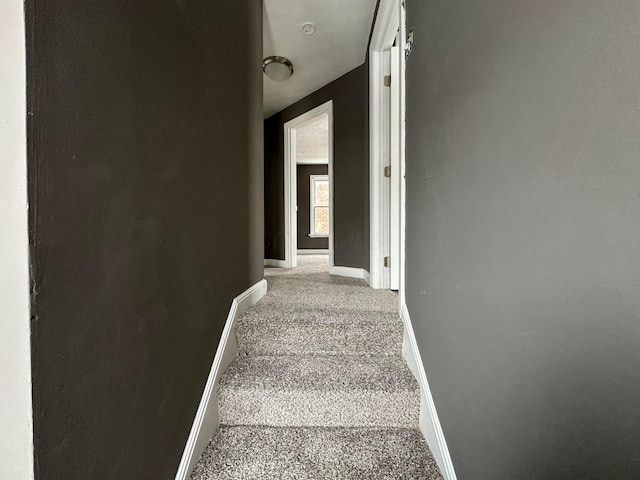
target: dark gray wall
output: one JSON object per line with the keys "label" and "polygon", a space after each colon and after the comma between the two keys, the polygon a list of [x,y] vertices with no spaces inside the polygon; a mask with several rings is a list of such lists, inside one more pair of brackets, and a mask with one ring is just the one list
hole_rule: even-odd
{"label": "dark gray wall", "polygon": [[407,302],[444,431],[459,479],[640,479],[640,163],[640,37],[638,33],[639,3],[635,0],[590,1],[470,0],[409,0],[407,23],[415,32],[416,43],[407,64]]}
{"label": "dark gray wall", "polygon": [[284,123],[328,101],[333,99],[334,131],[334,258],[335,265],[369,269],[369,128],[368,105],[368,62],[350,72],[271,117],[265,121],[265,259],[284,259],[284,190],[283,155]]}
{"label": "dark gray wall", "polygon": [[263,269],[262,4],[259,0],[127,1],[31,0],[27,1],[30,217],[32,252],[32,336],[35,451],[38,480],[101,479],[170,479],[174,478],[233,297],[261,279]]}
{"label": "dark gray wall", "polygon": [[297,240],[298,249],[328,249],[328,237],[310,238],[310,175],[328,175],[328,165],[297,165],[297,201],[298,205],[297,220],[297,227],[298,231]]}

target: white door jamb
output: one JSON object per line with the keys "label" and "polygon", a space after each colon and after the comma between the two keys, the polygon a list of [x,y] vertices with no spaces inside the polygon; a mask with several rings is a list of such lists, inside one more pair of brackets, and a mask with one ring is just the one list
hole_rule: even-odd
{"label": "white door jamb", "polygon": [[403,175],[404,153],[402,138],[402,128],[404,124],[404,112],[401,108],[402,82],[403,53],[399,44],[401,40],[396,45],[390,48],[390,71],[392,80],[390,87],[389,156],[389,164],[391,168],[391,176],[387,179],[390,211],[389,216],[388,234],[389,238],[388,254],[391,260],[391,265],[387,268],[389,275],[389,288],[393,290],[399,290],[400,284],[401,265],[403,261],[401,253],[401,198],[401,179]]}
{"label": "white door jamb", "polygon": [[405,54],[407,47],[406,10],[403,0],[398,7],[400,19],[399,40],[400,55],[399,76],[400,121],[399,144],[400,155],[399,168],[399,236],[399,281],[398,298],[400,310],[406,308],[405,295],[406,288],[405,283],[406,259],[406,79],[406,62],[407,58]]}

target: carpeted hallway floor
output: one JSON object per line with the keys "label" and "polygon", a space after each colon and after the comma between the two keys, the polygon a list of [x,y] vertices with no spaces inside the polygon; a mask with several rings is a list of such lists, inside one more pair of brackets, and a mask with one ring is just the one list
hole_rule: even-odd
{"label": "carpeted hallway floor", "polygon": [[236,334],[241,353],[224,374],[219,385],[220,427],[194,471],[192,480],[234,479],[442,479],[438,469],[418,428],[419,402],[418,386],[401,356],[403,328],[397,313],[397,298],[393,292],[370,289],[364,281],[328,275],[327,256],[300,256],[296,269],[265,269],[269,290],[265,297],[238,320]]}

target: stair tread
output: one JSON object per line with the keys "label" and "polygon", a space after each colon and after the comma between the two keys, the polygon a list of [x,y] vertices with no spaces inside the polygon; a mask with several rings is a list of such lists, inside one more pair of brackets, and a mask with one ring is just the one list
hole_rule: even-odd
{"label": "stair tread", "polygon": [[418,384],[402,358],[393,356],[380,357],[358,356],[257,356],[250,355],[237,357],[222,377],[220,383],[220,389],[263,389],[271,391],[341,391],[349,390],[394,392],[403,391],[418,391]]}
{"label": "stair tread", "polygon": [[220,427],[205,451],[192,476],[192,480],[232,479],[317,479],[324,478],[347,479],[372,479],[395,478],[437,480],[442,479],[434,459],[418,429],[327,428],[239,426],[240,427]]}
{"label": "stair tread", "polygon": [[385,313],[397,315],[397,308],[398,300],[396,294],[388,290],[372,290],[366,283],[361,281],[357,284],[330,283],[324,283],[305,278],[298,281],[290,277],[288,278],[269,278],[269,290],[267,294],[261,301],[261,309],[272,307],[287,309],[293,307],[303,307],[310,310],[315,309],[335,309],[339,310],[347,308],[352,311],[358,311],[371,314]]}

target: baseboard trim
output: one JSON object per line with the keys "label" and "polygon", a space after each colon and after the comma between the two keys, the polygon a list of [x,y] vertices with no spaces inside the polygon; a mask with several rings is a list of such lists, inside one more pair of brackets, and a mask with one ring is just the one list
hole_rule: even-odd
{"label": "baseboard trim", "polygon": [[408,365],[420,386],[421,398],[420,417],[419,426],[431,450],[445,480],[453,480],[457,479],[449,451],[438,416],[422,360],[420,355],[408,310],[406,304],[402,304],[400,311],[400,315],[403,321],[405,331],[403,345],[403,354]]}
{"label": "baseboard trim", "polygon": [[242,313],[260,300],[267,293],[267,282],[263,279],[233,299],[230,309],[205,387],[178,469],[175,480],[187,480],[219,425],[217,390],[217,385],[221,376],[237,354],[238,348],[235,335],[235,321]]}
{"label": "baseboard trim", "polygon": [[329,250],[327,249],[300,249],[296,251],[298,255],[329,255]]}
{"label": "baseboard trim", "polygon": [[265,259],[264,262],[264,266],[275,267],[282,268],[286,268],[286,262],[285,260],[273,259]]}
{"label": "baseboard trim", "polygon": [[338,266],[332,266],[329,271],[330,275],[340,276],[354,278],[366,280],[369,276],[369,272],[364,269],[358,268]]}

